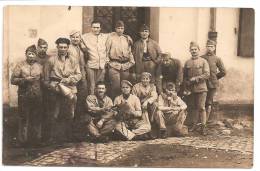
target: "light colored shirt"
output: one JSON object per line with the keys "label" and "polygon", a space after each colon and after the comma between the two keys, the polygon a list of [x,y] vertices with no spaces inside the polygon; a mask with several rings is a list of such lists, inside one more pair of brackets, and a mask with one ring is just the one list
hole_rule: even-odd
{"label": "light colored shirt", "polygon": [[188,107],[187,106],[183,100],[179,97],[178,97],[175,99],[171,98],[169,101],[168,98],[166,94],[162,93],[163,94],[159,95],[158,100],[158,108],[165,107],[175,107],[181,109],[179,110],[184,110]]}
{"label": "light colored shirt", "polygon": [[79,46],[76,46],[72,44],[69,46],[69,50],[68,53],[69,53],[71,57],[75,58],[79,64],[81,73],[82,74],[82,78],[85,78],[85,64],[84,55]]}
{"label": "light colored shirt", "polygon": [[140,117],[142,116],[142,112],[141,105],[140,101],[138,97],[132,94],[129,94],[131,95],[127,98],[129,99],[124,99],[123,95],[117,96],[114,101],[114,105],[118,105],[122,103],[127,103],[132,111],[135,111],[135,116],[139,116]]}
{"label": "light colored shirt", "polygon": [[78,81],[80,81],[82,77],[78,61],[74,58],[70,56],[68,56],[63,60],[58,56],[54,56],[50,58],[49,59],[44,68],[44,81],[46,85],[53,83],[58,82],[53,80],[56,79],[64,79],[64,78],[68,79],[68,84],[64,85],[71,89],[73,93],[76,93],[77,91],[76,85]]}
{"label": "light colored shirt", "polygon": [[[114,32],[109,35],[106,45],[107,47],[107,52],[110,60],[109,65],[114,68],[118,70],[126,70],[133,66],[135,63],[131,49],[132,40],[130,36],[126,35],[124,35],[118,36],[117,33]],[[116,61],[127,61],[122,63]]]}
{"label": "light colored shirt", "polygon": [[[102,104],[99,104],[98,100],[96,96],[97,95],[89,95],[86,100],[87,107],[89,112],[96,113],[102,108],[101,105]],[[103,107],[112,107],[113,105],[113,103],[111,99],[107,96],[106,96],[102,99],[103,101]]]}
{"label": "light colored shirt", "polygon": [[105,63],[106,63],[110,60],[109,59],[107,56],[107,52],[106,45],[107,39],[109,34],[100,33],[99,35],[96,35],[91,32],[82,35],[83,45],[83,47],[82,48],[87,51],[88,55],[87,65],[89,68],[96,69],[104,69]]}
{"label": "light colored shirt", "polygon": [[144,47],[143,52],[146,53],[148,52],[147,47],[148,49],[147,44],[148,39],[143,40],[142,38],[142,40],[144,45]]}
{"label": "light colored shirt", "polygon": [[156,86],[154,84],[150,84],[146,87],[145,88],[141,82],[139,83],[138,83],[133,86],[132,93],[138,97],[141,101],[141,103],[145,102],[146,101],[150,103],[153,103],[158,97],[158,95],[156,91]]}

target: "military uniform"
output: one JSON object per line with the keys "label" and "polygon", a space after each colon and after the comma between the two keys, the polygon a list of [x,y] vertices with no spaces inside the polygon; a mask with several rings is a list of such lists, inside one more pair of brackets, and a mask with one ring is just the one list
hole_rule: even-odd
{"label": "military uniform", "polygon": [[[107,96],[106,95],[103,99],[99,99],[96,95],[89,95],[86,100],[86,102],[88,110],[88,115],[92,116],[91,117],[91,119],[89,123],[88,124],[88,129],[90,134],[97,138],[98,137],[102,136],[100,135],[105,135],[110,133],[114,130],[116,122],[113,117],[113,110],[112,112],[111,110],[109,115],[107,111],[100,111],[101,108],[112,108],[113,104],[112,100]],[[102,124],[100,127],[96,124],[102,120]]]}
{"label": "military uniform", "polygon": [[207,94],[206,103],[207,116],[208,120],[211,112],[212,112],[213,100],[214,97],[217,90],[217,89],[219,82],[218,80],[220,79],[226,75],[226,71],[223,63],[221,59],[222,58],[220,58],[213,54],[206,54],[200,57],[204,58],[208,62],[210,70],[210,76],[208,80],[207,81],[207,86],[208,90]]}
{"label": "military uniform", "polygon": [[[184,78],[185,90],[191,92],[191,93],[188,98],[189,104],[188,106],[191,108],[191,113],[189,113],[189,117],[191,117],[192,124],[197,124],[198,122],[198,116],[200,116],[200,122],[203,124],[207,123],[206,122],[206,117],[205,104],[207,92],[207,88],[206,81],[209,77],[209,66],[206,60],[200,57],[193,57],[187,61],[186,62],[184,66]],[[195,79],[192,82],[191,79]]]}
{"label": "military uniform", "polygon": [[[42,92],[41,82],[42,80],[42,66],[37,63],[29,64],[26,60],[16,65],[12,74],[11,79],[11,84],[18,86],[18,106],[19,120],[18,141],[21,143],[28,143],[30,144],[39,143],[41,139],[42,114],[43,109]],[[33,77],[36,78],[32,81],[27,81],[25,77]]]}
{"label": "military uniform", "polygon": [[162,86],[161,90],[164,89],[165,89],[167,81],[168,82],[172,82],[176,85],[176,89],[178,93],[180,90],[180,85],[182,84],[183,78],[183,69],[180,60],[173,58],[168,59],[170,60],[169,65],[165,65],[164,63],[161,64],[160,69],[161,74],[162,78]]}
{"label": "military uniform", "polygon": [[152,74],[153,82],[157,84],[156,85],[160,84],[159,76],[159,67],[161,60],[161,50],[157,42],[156,42],[150,38],[146,39],[148,40],[141,40],[143,39],[137,40],[134,44],[133,49],[133,53],[135,61],[135,67],[134,72],[136,75],[137,82],[139,82],[141,77],[141,73],[144,72],[150,72],[148,73]]}
{"label": "military uniform", "polygon": [[109,36],[106,44],[109,58],[109,63],[108,65],[109,69],[108,73],[110,81],[111,89],[110,93],[111,92],[110,96],[113,99],[120,94],[120,82],[123,80],[128,80],[129,78],[129,70],[135,63],[131,49],[131,46],[132,40],[129,35],[124,35],[118,36],[117,33],[113,32]]}

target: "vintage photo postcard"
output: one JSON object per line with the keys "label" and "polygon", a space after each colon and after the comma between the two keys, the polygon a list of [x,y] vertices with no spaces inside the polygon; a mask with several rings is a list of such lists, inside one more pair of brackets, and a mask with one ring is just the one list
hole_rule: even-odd
{"label": "vintage photo postcard", "polygon": [[152,167],[189,168],[253,168],[254,93],[255,23],[255,12],[253,8],[144,7],[136,6],[76,6],[6,5],[3,10],[3,115],[2,164],[6,166],[57,166]]}

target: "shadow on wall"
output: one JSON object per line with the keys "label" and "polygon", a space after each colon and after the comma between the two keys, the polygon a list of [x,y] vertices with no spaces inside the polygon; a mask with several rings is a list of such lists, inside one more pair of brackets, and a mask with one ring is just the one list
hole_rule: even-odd
{"label": "shadow on wall", "polygon": [[253,104],[254,102],[254,73],[244,73],[244,72],[234,68],[230,68],[228,69],[227,70],[227,75],[222,79],[220,81],[219,89],[216,96],[216,100],[220,102],[221,103],[242,103]]}

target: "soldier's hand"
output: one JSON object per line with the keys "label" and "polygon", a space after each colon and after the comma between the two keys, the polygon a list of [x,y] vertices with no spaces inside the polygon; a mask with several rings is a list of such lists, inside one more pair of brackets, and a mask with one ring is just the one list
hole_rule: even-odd
{"label": "soldier's hand", "polygon": [[25,78],[25,81],[30,82],[32,82],[36,80],[36,78],[31,76],[29,76]]}
{"label": "soldier's hand", "polygon": [[69,81],[71,81],[67,78],[61,78],[63,79],[59,82],[65,84],[69,84]]}
{"label": "soldier's hand", "polygon": [[196,78],[194,77],[193,77],[188,81],[192,82],[196,82]]}
{"label": "soldier's hand", "polygon": [[148,102],[144,102],[142,105],[142,109],[147,109],[147,106]]}
{"label": "soldier's hand", "polygon": [[104,121],[102,118],[101,120],[97,122],[96,126],[99,128],[102,128]]}

